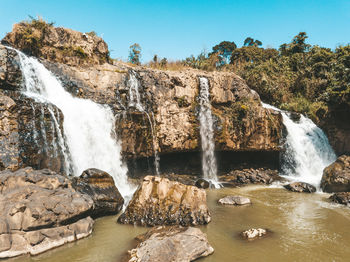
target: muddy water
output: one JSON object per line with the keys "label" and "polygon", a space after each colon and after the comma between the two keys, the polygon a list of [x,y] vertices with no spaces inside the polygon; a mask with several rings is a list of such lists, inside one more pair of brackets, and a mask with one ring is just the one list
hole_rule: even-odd
{"label": "muddy water", "polygon": [[[208,202],[212,215],[212,222],[200,228],[208,235],[209,241],[215,250],[214,254],[206,258],[199,260],[205,262],[260,261],[350,261],[350,208],[331,204],[327,200],[328,194],[301,194],[289,192],[281,188],[269,188],[258,186],[252,186],[239,189],[224,189],[208,191]],[[121,256],[131,247],[133,237],[148,230],[144,228],[117,224],[115,216],[102,218],[97,220],[93,234],[89,238],[58,248],[35,257],[24,257],[8,260],[17,262],[24,261],[57,262],[67,261],[74,262],[116,262],[121,260]],[[228,194],[239,194],[251,198],[253,205],[238,207],[217,205],[215,201]],[[251,242],[241,240],[238,236],[239,232],[252,227],[261,227],[270,229],[273,233],[268,237]]]}

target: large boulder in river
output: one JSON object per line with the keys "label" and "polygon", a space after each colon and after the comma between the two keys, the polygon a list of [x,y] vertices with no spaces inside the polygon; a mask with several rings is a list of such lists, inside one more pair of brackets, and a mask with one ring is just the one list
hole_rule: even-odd
{"label": "large boulder in river", "polygon": [[312,193],[316,192],[316,188],[312,185],[304,182],[294,182],[283,186],[288,190],[289,190],[293,192],[304,193]]}
{"label": "large boulder in river", "polygon": [[206,198],[206,194],[205,190],[192,186],[185,185],[180,183],[163,178],[151,176],[146,176],[141,185],[137,190],[125,211],[118,219],[118,222],[128,224],[132,224],[152,226],[157,225],[174,225],[176,224],[185,226],[190,225],[206,224],[210,222],[211,218],[207,205]]}
{"label": "large boulder in river", "polygon": [[91,198],[87,195],[82,194],[73,189],[70,182],[67,178],[47,169],[45,170],[34,170],[28,167],[15,172],[7,171],[0,172],[0,258],[16,256],[29,253],[33,255],[43,252],[47,250],[87,236],[92,233],[93,221],[89,216],[93,208],[94,204]]}
{"label": "large boulder in river", "polygon": [[321,183],[321,187],[324,192],[345,192],[350,191],[350,155],[342,155],[333,163],[324,169],[322,178]]}
{"label": "large boulder in river", "polygon": [[232,196],[227,196],[218,200],[218,203],[224,205],[244,205],[251,204],[251,200],[249,198],[237,195],[235,196],[230,195]]}
{"label": "large boulder in river", "polygon": [[85,170],[79,178],[73,178],[73,187],[78,191],[88,195],[92,198],[95,204],[93,212],[93,216],[99,216],[118,213],[122,209],[124,202],[124,200],[114,183],[113,177],[106,172],[95,168],[92,168]]}
{"label": "large boulder in river", "polygon": [[129,262],[135,262],[139,261],[146,262],[162,262],[166,261],[179,262],[188,262],[193,261],[201,257],[207,256],[213,253],[214,251],[213,247],[209,244],[206,236],[200,229],[189,227],[172,226],[170,227],[158,227],[152,229],[145,234],[137,237],[137,240],[142,241],[133,249],[129,251]]}

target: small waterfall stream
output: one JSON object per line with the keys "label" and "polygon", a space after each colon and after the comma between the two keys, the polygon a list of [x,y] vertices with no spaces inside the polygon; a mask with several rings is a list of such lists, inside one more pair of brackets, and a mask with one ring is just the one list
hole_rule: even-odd
{"label": "small waterfall stream", "polygon": [[328,139],[322,130],[318,127],[308,118],[302,115],[296,123],[289,117],[288,113],[270,105],[262,103],[263,107],[281,112],[283,119],[283,123],[286,128],[288,133],[286,137],[286,150],[282,156],[282,174],[293,180],[309,183],[319,188],[324,168],[336,160],[336,156],[328,141]]}
{"label": "small waterfall stream", "polygon": [[[53,74],[49,71],[35,58],[29,57],[16,50],[20,58],[21,68],[25,81],[25,89],[23,93],[39,102],[46,103],[50,103],[58,107],[62,112],[64,116],[64,121],[63,125],[66,143],[68,150],[66,148],[62,134],[59,134],[58,142],[66,161],[70,160],[73,174],[78,177],[86,168],[98,168],[107,172],[113,176],[116,185],[123,196],[129,195],[134,191],[127,182],[127,169],[123,164],[121,158],[121,149],[119,144],[116,140],[114,127],[115,121],[112,111],[108,106],[101,105],[85,99],[76,98],[66,91]],[[59,123],[52,113],[56,127],[56,131],[59,132]]]}
{"label": "small waterfall stream", "polygon": [[199,80],[200,87],[199,100],[200,110],[199,115],[200,127],[200,131],[202,151],[202,166],[204,179],[209,181],[214,184],[215,187],[219,187],[217,176],[217,167],[215,155],[214,129],[213,123],[213,119],[211,110],[211,106],[209,96],[209,84],[208,79],[204,77],[200,77]]}
{"label": "small waterfall stream", "polygon": [[143,113],[147,116],[150,126],[151,131],[154,156],[154,163],[156,175],[159,175],[159,159],[158,152],[156,146],[155,128],[155,122],[152,122],[151,118],[149,114],[144,108],[141,102],[141,99],[139,91],[139,82],[134,71],[130,71],[129,76],[128,84],[129,90],[129,99],[128,108],[132,107],[136,109],[138,111]]}

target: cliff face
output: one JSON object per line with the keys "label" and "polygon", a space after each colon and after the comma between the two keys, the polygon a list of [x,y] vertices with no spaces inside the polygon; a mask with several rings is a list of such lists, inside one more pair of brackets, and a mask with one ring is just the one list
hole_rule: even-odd
{"label": "cliff face", "polygon": [[[207,72],[191,69],[183,71],[163,71],[140,67],[134,67],[124,63],[117,62],[100,64],[108,52],[107,47],[101,38],[91,37],[81,33],[70,30],[48,26],[43,29],[31,28],[34,35],[39,34],[41,41],[38,49],[33,48],[22,41],[23,30],[28,30],[28,25],[19,24],[14,26],[14,30],[6,36],[3,42],[41,58],[41,62],[60,79],[67,91],[78,97],[89,99],[102,104],[108,104],[113,110],[116,116],[116,133],[121,141],[123,154],[126,159],[135,159],[153,156],[155,149],[162,155],[173,153],[196,152],[201,152],[201,142],[199,130],[199,105],[198,96],[200,88],[199,78],[204,77],[208,79],[213,118],[214,118],[215,145],[216,151],[249,152],[277,152],[281,151],[282,125],[282,119],[280,113],[263,108],[260,103],[259,95],[248,87],[243,79],[233,73],[215,72]],[[30,100],[20,95],[22,77],[19,66],[18,58],[15,52],[1,46],[0,51],[0,85],[3,94],[13,100],[15,104],[23,102],[27,103]],[[88,55],[88,59],[84,59],[75,53],[66,56],[61,52],[63,47],[70,49],[80,46]],[[37,130],[42,119],[33,112],[34,124],[33,129]],[[19,109],[13,109],[14,114],[19,114]],[[58,53],[54,56],[50,56],[53,50]],[[13,116],[15,120],[21,116]]]}

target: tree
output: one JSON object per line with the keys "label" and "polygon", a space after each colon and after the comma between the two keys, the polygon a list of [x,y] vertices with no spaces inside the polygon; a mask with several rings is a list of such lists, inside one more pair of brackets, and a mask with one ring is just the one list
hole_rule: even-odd
{"label": "tree", "polygon": [[136,43],[130,46],[129,57],[129,62],[136,65],[140,65],[141,52],[141,48],[139,44]]}
{"label": "tree", "polygon": [[226,41],[222,41],[222,42],[212,48],[213,51],[209,56],[212,54],[218,54],[221,61],[220,60],[221,65],[228,63],[228,62],[230,59],[232,53],[237,47],[237,45],[233,42]]}
{"label": "tree", "polygon": [[294,36],[291,43],[287,44],[282,44],[279,49],[281,53],[281,55],[290,55],[300,53],[304,53],[309,51],[310,47],[310,45],[305,43],[307,38],[308,38],[307,34],[304,32],[300,32],[298,35]]}
{"label": "tree", "polygon": [[250,46],[257,47],[262,45],[262,42],[258,40],[254,40],[253,38],[249,37],[247,37],[244,42],[244,46]]}

